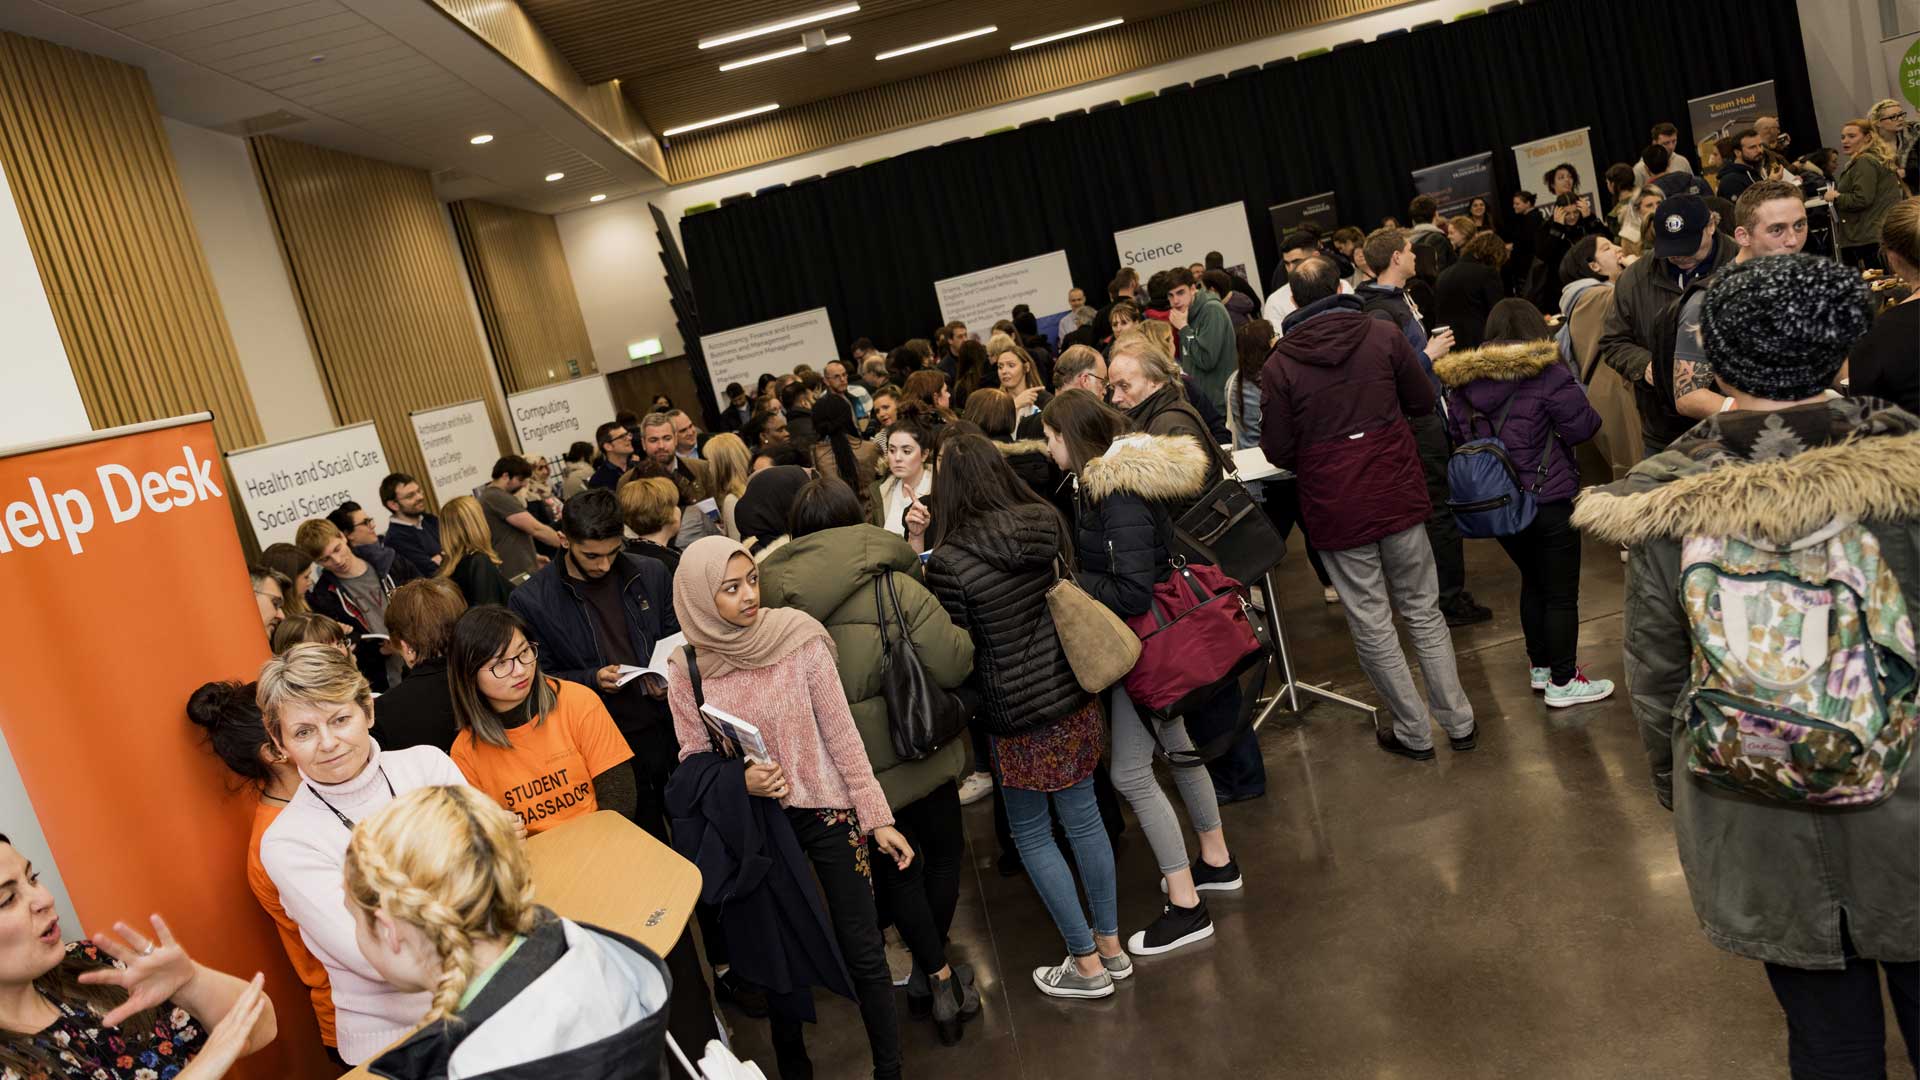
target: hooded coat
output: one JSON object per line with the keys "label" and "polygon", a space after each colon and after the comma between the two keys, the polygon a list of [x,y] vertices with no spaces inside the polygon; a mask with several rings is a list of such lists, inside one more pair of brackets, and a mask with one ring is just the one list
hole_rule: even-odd
{"label": "hooded coat", "polygon": [[1154,586],[1168,578],[1175,530],[1167,505],[1190,502],[1201,494],[1211,459],[1188,438],[1135,435],[1116,440],[1103,456],[1087,461],[1075,483],[1074,528],[1078,585],[1124,619],[1148,612]]}
{"label": "hooded coat", "polygon": [[[1153,436],[1190,438],[1204,453],[1216,445],[1214,432],[1193,401],[1189,401],[1183,387],[1169,383],[1126,412],[1136,430]],[[1211,489],[1225,475],[1217,455],[1212,455],[1201,493]],[[1200,496],[1197,492],[1193,497],[1175,502],[1167,508],[1176,519],[1183,515]],[[1224,376],[1221,391],[1224,396]]]}
{"label": "hooded coat", "polygon": [[610,1080],[615,1077],[644,1079],[662,1077],[670,978],[660,957],[621,934],[560,918],[542,908],[542,920],[492,976],[478,995],[454,1016],[422,1028],[371,1062],[368,1071],[389,1080]]}
{"label": "hooded coat", "polygon": [[1920,754],[1908,757],[1893,795],[1871,807],[1826,808],[1765,800],[1711,786],[1689,773],[1685,696],[1691,668],[1692,640],[1680,598],[1681,542],[1688,535],[1744,535],[1781,545],[1805,536],[1838,517],[1859,518],[1880,542],[1884,570],[1896,577],[1910,613],[1920,611],[1920,420],[1877,399],[1837,399],[1770,413],[1738,412],[1714,415],[1614,484],[1588,491],[1577,504],[1572,524],[1607,543],[1631,545],[1624,616],[1626,673],[1659,801],[1672,809],[1676,844],[1696,912],[1710,941],[1740,956],[1806,969],[1842,969],[1841,918],[1859,956],[1893,963],[1920,958]]}
{"label": "hooded coat", "polygon": [[[380,651],[381,641],[364,637],[371,629],[365,617],[332,571],[323,568],[314,585],[304,596],[309,609],[353,628],[351,635],[356,665],[376,692],[384,693],[389,687],[386,656]],[[356,547],[353,551],[374,570],[384,597],[390,597],[398,586],[421,577],[410,562],[385,545],[373,544]]]}
{"label": "hooded coat", "polygon": [[[870,524],[816,531],[775,549],[760,565],[762,601],[768,607],[796,607],[823,623],[834,643],[841,682],[873,771],[891,807],[897,811],[966,773],[969,759],[965,740],[954,738],[923,760],[903,762],[895,755],[886,703],[882,695],[883,653],[874,584],[883,573],[889,575],[916,654],[929,679],[946,690],[961,686],[973,671],[974,644],[966,632],[954,626],[947,613],[920,582],[920,560],[902,538]],[[889,641],[902,632],[890,604],[886,613]]]}
{"label": "hooded coat", "polygon": [[1431,415],[1435,408],[1434,384],[1403,332],[1391,322],[1364,314],[1357,296],[1335,294],[1289,315],[1285,334],[1262,370],[1263,402],[1260,445],[1270,463],[1295,473],[1302,515],[1317,550],[1338,551],[1362,546],[1425,522],[1433,509],[1409,419]]}
{"label": "hooded coat", "polygon": [[1060,642],[1045,596],[1058,577],[1056,568],[1063,555],[1063,521],[1049,505],[1024,504],[1010,509],[994,511],[964,522],[945,535],[926,560],[927,583],[955,624],[970,634],[975,649],[972,685],[983,702],[974,720],[992,735],[1008,737],[1042,730],[1080,710],[1090,698],[1080,687]]}
{"label": "hooded coat", "polygon": [[[1480,348],[1451,353],[1436,361],[1433,369],[1448,393],[1447,429],[1454,446],[1491,434],[1505,409],[1505,420],[1498,433],[1524,489],[1533,491],[1540,502],[1570,501],[1579,491],[1579,475],[1573,447],[1592,438],[1602,422],[1571,371],[1561,360],[1556,342],[1549,340],[1495,343]],[[1550,459],[1545,456],[1551,439],[1559,443]],[[1538,472],[1544,457],[1547,463],[1544,477]]]}
{"label": "hooded coat", "polygon": [[1237,348],[1233,320],[1219,297],[1206,288],[1196,288],[1188,308],[1186,325],[1178,331],[1180,365],[1194,379],[1216,412],[1223,408],[1226,378],[1236,369]]}

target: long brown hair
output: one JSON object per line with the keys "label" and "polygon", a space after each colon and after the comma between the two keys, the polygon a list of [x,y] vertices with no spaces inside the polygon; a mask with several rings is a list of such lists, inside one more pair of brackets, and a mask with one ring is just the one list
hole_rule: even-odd
{"label": "long brown hair", "polygon": [[1128,431],[1131,425],[1127,417],[1087,390],[1071,389],[1058,394],[1043,408],[1041,416],[1044,426],[1059,434],[1067,448],[1070,470],[1077,476],[1089,461],[1104,454],[1115,439]]}
{"label": "long brown hair", "polygon": [[995,387],[983,387],[971,393],[961,414],[962,418],[978,425],[985,434],[992,438],[1010,441],[1014,438],[1016,428],[1014,399],[1008,393]]}
{"label": "long brown hair", "polygon": [[941,443],[939,469],[935,471],[932,495],[932,534],[928,539],[928,549],[939,547],[951,529],[989,513],[1027,506],[1043,507],[1053,517],[1062,555],[1067,555],[1067,531],[1056,507],[1036,493],[1013,471],[1003,455],[983,435],[963,434]]}
{"label": "long brown hair", "polygon": [[[119,987],[85,984],[78,980],[82,973],[107,967],[112,962],[94,946],[83,943],[66,954],[56,966],[33,981],[33,987],[44,997],[55,1004],[80,1005],[99,1019],[126,1002],[129,994]],[[0,1069],[11,1070],[23,1076],[43,1075],[56,1076],[66,1075],[66,1066],[57,1058],[43,1053],[35,1044],[35,1034],[0,1028]],[[160,1016],[156,1006],[137,1013],[116,1029],[128,1042],[130,1051],[143,1048],[152,1037]],[[9,837],[0,833],[0,844],[12,846]]]}

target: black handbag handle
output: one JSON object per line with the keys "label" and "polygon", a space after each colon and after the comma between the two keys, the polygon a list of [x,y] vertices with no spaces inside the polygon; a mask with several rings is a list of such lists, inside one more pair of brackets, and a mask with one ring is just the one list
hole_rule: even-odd
{"label": "black handbag handle", "polygon": [[[894,615],[899,621],[901,638],[911,647],[915,647],[911,636],[910,625],[899,603],[896,590],[891,581],[892,571],[886,571],[876,581],[876,587],[884,580],[887,595],[892,607]],[[881,619],[884,624],[885,614],[882,610]],[[885,642],[883,628],[883,647]],[[878,593],[875,599],[878,603]]]}
{"label": "black handbag handle", "polygon": [[[683,651],[687,666],[687,670],[691,687],[696,703],[696,711],[704,706],[704,694],[694,646],[690,643],[683,646]],[[696,717],[707,732],[712,751],[723,756],[727,753],[704,718]]]}

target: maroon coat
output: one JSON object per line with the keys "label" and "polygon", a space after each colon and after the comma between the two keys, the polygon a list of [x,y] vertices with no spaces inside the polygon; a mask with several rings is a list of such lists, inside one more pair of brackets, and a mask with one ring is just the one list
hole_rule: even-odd
{"label": "maroon coat", "polygon": [[[1579,491],[1579,477],[1573,447],[1594,437],[1602,421],[1552,340],[1529,342],[1502,342],[1446,355],[1433,366],[1448,395],[1448,431],[1454,446],[1491,435],[1503,409],[1507,412],[1499,434],[1523,486],[1534,491],[1541,502],[1570,501]],[[1537,475],[1551,436],[1558,436],[1544,479]],[[1469,412],[1476,415],[1469,430]]]}
{"label": "maroon coat", "polygon": [[1287,317],[1284,336],[1261,371],[1263,399],[1260,445],[1270,463],[1295,472],[1302,515],[1317,550],[1338,551],[1365,545],[1425,522],[1432,510],[1408,417],[1431,415],[1436,403],[1431,381],[1404,334],[1392,323],[1361,313],[1359,299],[1343,293],[1308,306]]}

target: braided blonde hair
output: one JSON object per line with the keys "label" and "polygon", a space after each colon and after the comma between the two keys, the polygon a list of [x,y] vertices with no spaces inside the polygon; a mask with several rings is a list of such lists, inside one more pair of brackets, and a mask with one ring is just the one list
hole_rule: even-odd
{"label": "braided blonde hair", "polygon": [[430,1023],[454,1014],[475,973],[474,944],[531,932],[538,917],[529,863],[515,830],[513,815],[471,787],[442,785],[409,791],[357,824],[344,857],[345,896],[361,918],[370,920],[376,910],[420,930],[434,945],[443,966],[425,1022]]}

